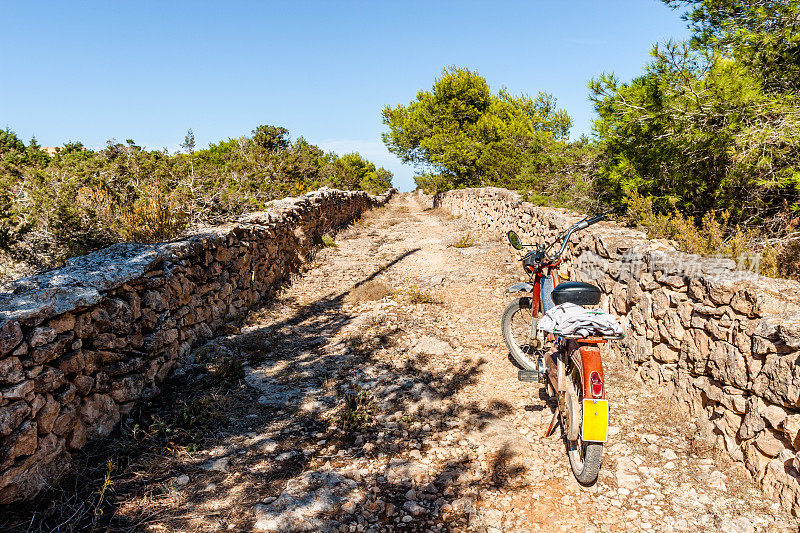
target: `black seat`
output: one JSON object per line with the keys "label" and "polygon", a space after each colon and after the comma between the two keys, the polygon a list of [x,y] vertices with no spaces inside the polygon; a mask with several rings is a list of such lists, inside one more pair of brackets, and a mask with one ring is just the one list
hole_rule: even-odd
{"label": "black seat", "polygon": [[553,291],[551,295],[553,302],[557,305],[565,303],[571,303],[583,306],[591,306],[596,305],[600,302],[601,292],[599,288],[588,283],[574,281],[570,281],[559,284]]}

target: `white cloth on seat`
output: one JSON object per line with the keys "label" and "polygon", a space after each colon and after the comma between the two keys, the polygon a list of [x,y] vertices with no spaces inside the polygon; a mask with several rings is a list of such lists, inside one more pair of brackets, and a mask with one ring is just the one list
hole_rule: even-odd
{"label": "white cloth on seat", "polygon": [[592,336],[605,336],[624,335],[623,331],[613,316],[600,309],[587,309],[572,303],[563,303],[549,310],[538,322],[538,329],[552,334],[587,337]]}

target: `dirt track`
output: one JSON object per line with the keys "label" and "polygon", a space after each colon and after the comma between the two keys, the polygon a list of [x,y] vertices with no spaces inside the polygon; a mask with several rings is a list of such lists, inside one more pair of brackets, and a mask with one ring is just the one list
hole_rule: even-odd
{"label": "dirt track", "polygon": [[612,428],[598,484],[582,489],[572,478],[563,443],[558,437],[542,438],[552,413],[536,384],[519,383],[499,333],[499,316],[510,298],[505,289],[523,274],[506,244],[470,229],[463,221],[429,209],[415,196],[405,194],[336,237],[337,247],[322,249],[304,273],[262,310],[252,313],[241,326],[197,351],[197,367],[172,381],[161,404],[185,394],[200,395],[210,373],[220,376],[219,361],[246,360],[244,369],[232,368],[229,388],[210,388],[199,408],[215,414],[213,427],[205,423],[190,445],[177,443],[169,449],[148,447],[155,437],[135,440],[130,424],[123,428],[124,440],[141,443],[128,462],[117,465],[97,523],[115,530],[407,531],[767,531],[796,530],[795,522],[762,496],[744,470],[696,442],[692,425],[641,384],[609,354],[606,359]]}

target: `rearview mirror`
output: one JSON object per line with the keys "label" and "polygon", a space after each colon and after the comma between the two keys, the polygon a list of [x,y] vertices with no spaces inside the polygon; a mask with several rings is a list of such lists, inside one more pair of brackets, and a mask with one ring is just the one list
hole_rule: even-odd
{"label": "rearview mirror", "polygon": [[520,239],[518,235],[512,230],[507,233],[507,237],[512,247],[517,250],[522,250],[522,244]]}

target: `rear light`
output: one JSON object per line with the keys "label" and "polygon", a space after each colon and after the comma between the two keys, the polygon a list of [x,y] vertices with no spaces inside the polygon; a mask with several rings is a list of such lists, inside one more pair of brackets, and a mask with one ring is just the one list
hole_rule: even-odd
{"label": "rear light", "polygon": [[600,398],[603,393],[603,383],[598,372],[594,371],[590,374],[590,385],[591,393],[594,398]]}

